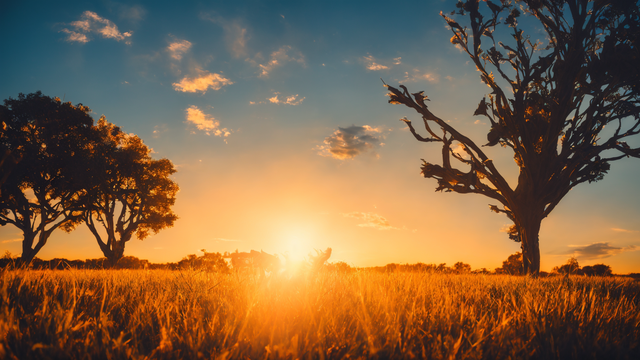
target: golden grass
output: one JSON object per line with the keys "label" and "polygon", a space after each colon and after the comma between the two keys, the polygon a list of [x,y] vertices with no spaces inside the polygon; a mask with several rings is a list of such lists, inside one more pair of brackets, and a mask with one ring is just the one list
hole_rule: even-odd
{"label": "golden grass", "polygon": [[310,358],[319,359],[376,358],[487,359],[640,359],[640,285],[634,281],[612,278],[556,277],[536,280],[524,277],[470,275],[446,275],[434,273],[392,273],[356,272],[347,274],[325,272],[308,278],[262,277],[251,275],[228,275],[186,271],[105,270],[23,271],[13,270],[0,273],[0,358],[9,359],[67,358],[84,359],[156,358],[160,359],[233,358]]}

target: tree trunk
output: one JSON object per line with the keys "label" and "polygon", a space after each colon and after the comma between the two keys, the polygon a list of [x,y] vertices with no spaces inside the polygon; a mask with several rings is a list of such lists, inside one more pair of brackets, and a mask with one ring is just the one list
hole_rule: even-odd
{"label": "tree trunk", "polygon": [[38,251],[32,248],[33,244],[36,234],[34,233],[30,233],[24,232],[24,238],[22,242],[22,252],[20,260],[20,267],[28,267],[33,260]]}
{"label": "tree trunk", "polygon": [[540,269],[539,232],[542,220],[541,217],[530,217],[527,219],[523,219],[519,227],[519,232],[523,257],[523,273],[526,275],[538,276]]}
{"label": "tree trunk", "polygon": [[[22,244],[22,252],[20,260],[20,266],[24,267],[28,267],[42,247],[46,244],[50,232],[46,231],[42,231],[38,234],[30,231],[28,232],[24,232],[24,238]],[[33,247],[34,241],[38,236],[38,240],[35,247]]]}

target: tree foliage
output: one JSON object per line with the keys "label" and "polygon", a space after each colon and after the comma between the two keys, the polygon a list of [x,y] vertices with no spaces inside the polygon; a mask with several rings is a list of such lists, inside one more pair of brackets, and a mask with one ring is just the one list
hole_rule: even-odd
{"label": "tree foliage", "polygon": [[[601,180],[609,170],[611,162],[627,157],[640,157],[640,148],[633,146],[626,140],[640,134],[640,116],[639,67],[640,7],[636,1],[540,0],[485,2],[482,8],[477,0],[458,1],[457,10],[448,15],[441,14],[454,34],[450,41],[470,57],[491,93],[481,100],[474,114],[486,117],[491,125],[487,135],[487,147],[499,145],[511,152],[520,171],[517,186],[512,188],[483,149],[429,109],[423,92],[411,93],[401,84],[399,89],[387,85],[391,104],[403,104],[417,111],[428,135],[420,136],[409,119],[403,119],[416,140],[442,144],[442,165],[423,162],[421,174],[438,182],[437,191],[482,194],[498,203],[489,205],[492,211],[505,214],[514,224],[509,233],[510,238],[521,243],[525,273],[538,274],[540,265],[538,236],[542,220],[549,215],[566,194],[579,184]],[[524,16],[535,20],[548,36],[545,43],[531,38],[517,22]],[[506,26],[512,39],[503,43],[494,32]],[[468,27],[449,16],[466,16]]]}
{"label": "tree foliage", "polygon": [[45,244],[54,230],[61,228],[66,231],[71,231],[81,220],[77,199],[80,192],[79,181],[72,175],[83,171],[77,166],[84,163],[81,159],[89,147],[86,137],[93,123],[89,108],[80,104],[62,103],[59,98],[50,98],[39,92],[26,95],[20,94],[17,99],[8,98],[0,108],[0,114],[3,130],[0,142],[3,149],[16,159],[10,173],[4,173],[0,202],[0,225],[10,224],[16,226],[23,234],[21,261],[27,265]]}

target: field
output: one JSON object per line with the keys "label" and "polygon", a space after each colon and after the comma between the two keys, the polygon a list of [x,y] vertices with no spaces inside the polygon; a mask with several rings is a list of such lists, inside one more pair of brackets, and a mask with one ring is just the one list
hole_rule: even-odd
{"label": "field", "polygon": [[614,278],[558,277],[539,279],[523,277],[443,274],[435,273],[324,272],[302,276],[257,276],[253,274],[228,275],[193,271],[101,270],[32,271],[13,270],[0,272],[0,359],[45,359],[52,358],[91,359],[151,358],[156,359],[273,359],[277,358],[350,359],[358,358],[505,359],[640,359],[640,284],[631,280]]}

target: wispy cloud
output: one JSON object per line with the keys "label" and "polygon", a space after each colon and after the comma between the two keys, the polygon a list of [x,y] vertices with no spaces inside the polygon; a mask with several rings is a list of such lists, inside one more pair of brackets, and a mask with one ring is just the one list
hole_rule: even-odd
{"label": "wispy cloud", "polygon": [[241,58],[247,56],[247,42],[249,38],[247,28],[243,27],[239,20],[228,20],[214,14],[208,14],[204,13],[200,16],[206,20],[210,21],[221,26],[223,29],[225,36],[225,43],[232,56],[236,58]]}
{"label": "wispy cloud", "polygon": [[598,243],[593,243],[589,245],[569,245],[570,249],[564,253],[579,258],[587,260],[594,259],[601,259],[610,257],[626,251],[633,251],[638,250],[638,246],[632,245],[625,247],[616,247],[612,246],[607,242],[602,242]]}
{"label": "wispy cloud", "polygon": [[[270,73],[276,68],[280,67],[289,62],[296,62],[305,67],[306,63],[304,55],[300,51],[293,50],[291,46],[282,46],[281,48],[271,53],[269,60],[266,64],[260,64],[257,60],[251,59],[246,60],[261,69],[259,76],[264,78],[269,77]],[[261,58],[261,54],[257,54],[256,58]]]}
{"label": "wispy cloud", "polygon": [[357,225],[360,227],[368,227],[373,228],[377,230],[409,230],[405,227],[401,228],[393,226],[390,223],[386,218],[378,214],[373,213],[359,212],[342,213],[344,217],[356,218],[364,222]]}
{"label": "wispy cloud", "polygon": [[113,39],[117,41],[125,41],[126,44],[131,44],[130,37],[133,35],[131,31],[122,33],[119,31],[117,26],[111,21],[101,17],[94,12],[86,11],[81,15],[80,20],[69,23],[72,28],[73,29],[65,28],[60,31],[67,34],[67,41],[72,42],[86,43],[91,40],[90,35],[94,34],[100,37],[108,39]]}
{"label": "wispy cloud", "polygon": [[639,232],[636,230],[631,230],[619,228],[611,228],[612,231],[624,233],[634,233]]}
{"label": "wispy cloud", "polygon": [[401,80],[406,83],[410,82],[423,81],[427,81],[433,83],[438,83],[440,79],[438,75],[432,72],[428,72],[417,69],[414,69],[410,72],[405,70],[404,78]]}
{"label": "wispy cloud", "polygon": [[206,114],[200,110],[197,106],[193,105],[185,110],[186,114],[186,122],[193,124],[200,130],[204,131],[208,135],[214,134],[213,135],[226,138],[230,135],[230,131],[225,128],[220,128],[220,123],[213,116]]}
{"label": "wispy cloud", "polygon": [[21,242],[24,240],[21,238],[18,238],[14,239],[4,240],[0,243],[10,243],[17,242]]}
{"label": "wispy cloud", "polygon": [[232,239],[220,238],[215,238],[212,240],[227,242],[241,242],[241,240]]}
{"label": "wispy cloud", "polygon": [[219,74],[197,69],[196,71],[198,75],[192,77],[186,76],[179,82],[173,84],[174,89],[177,91],[194,93],[195,92],[200,92],[205,93],[210,88],[214,90],[219,90],[224,86],[233,84],[233,82]]}
{"label": "wispy cloud", "polygon": [[[379,64],[375,58],[371,55],[367,55],[369,56],[364,56],[362,59],[364,63],[366,68],[369,70],[376,71],[389,69],[389,67],[385,65]],[[400,58],[393,59],[395,60],[393,61],[399,64]]]}
{"label": "wispy cloud", "polygon": [[375,128],[368,125],[358,126],[354,126],[344,128],[340,127],[331,135],[325,138],[324,144],[317,147],[319,151],[319,155],[332,157],[338,159],[351,159],[365,152],[371,152],[375,153],[376,148],[385,144],[381,142],[384,138],[381,129]]}
{"label": "wispy cloud", "polygon": [[172,58],[175,60],[180,61],[182,57],[191,47],[192,43],[186,40],[180,40],[176,39],[172,42],[171,42],[167,48],[167,50]]}
{"label": "wispy cloud", "polygon": [[146,9],[139,5],[128,6],[123,4],[118,4],[118,15],[120,19],[127,20],[131,22],[136,23],[144,19],[147,13]]}

